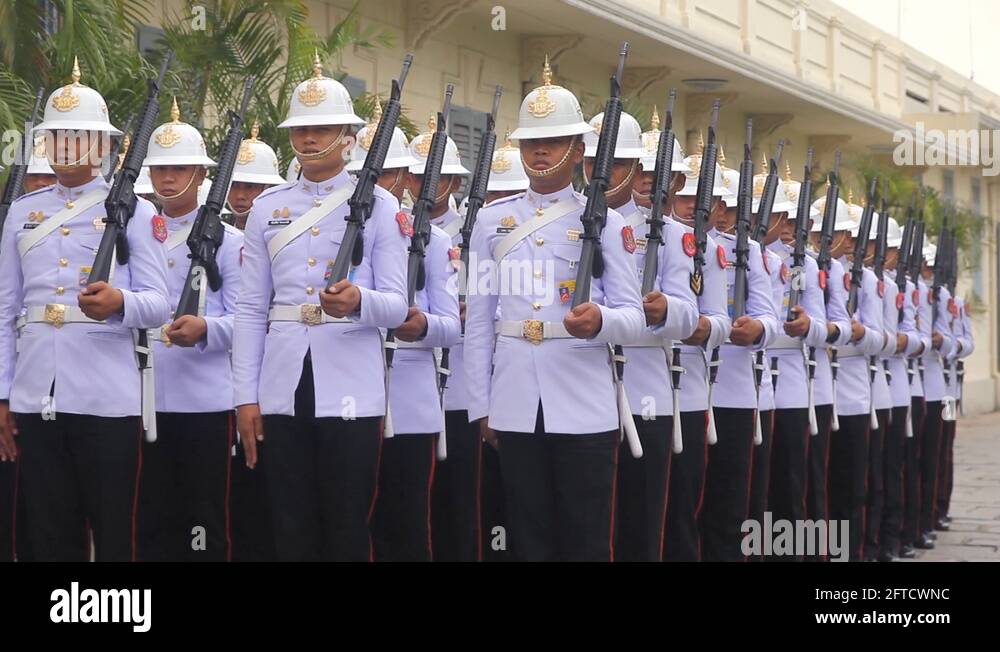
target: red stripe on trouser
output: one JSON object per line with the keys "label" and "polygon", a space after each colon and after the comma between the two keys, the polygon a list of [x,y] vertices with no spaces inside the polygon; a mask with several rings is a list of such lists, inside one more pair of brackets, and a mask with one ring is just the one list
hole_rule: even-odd
{"label": "red stripe on trouser", "polygon": [[131,561],[135,562],[137,550],[136,540],[137,518],[137,513],[139,502],[140,483],[142,464],[142,444],[144,433],[142,425],[142,418],[138,417],[138,438],[136,471],[131,519]]}
{"label": "red stripe on trouser", "polygon": [[232,555],[231,527],[230,516],[231,469],[231,451],[234,444],[234,414],[230,411],[227,421],[227,443],[225,451],[226,467],[226,478],[224,504],[224,528],[226,544],[226,562],[231,561]]}
{"label": "red stripe on trouser", "polygon": [[375,480],[372,498],[371,500],[366,523],[368,531],[369,545],[369,561],[374,563],[374,548],[371,533],[371,521],[377,501],[378,493],[378,480],[380,473],[381,456],[383,443],[384,423],[384,416],[381,422],[382,426],[377,433],[378,443],[377,455],[375,469]]}
{"label": "red stripe on trouser", "polygon": [[611,484],[612,485],[610,509],[609,532],[608,543],[609,541],[609,561],[614,563],[614,543],[616,498],[617,490],[617,469],[620,446],[614,446]]}
{"label": "red stripe on trouser", "polygon": [[[436,468],[436,447],[435,436],[430,437],[430,448],[431,462],[426,491],[426,514],[428,559],[433,562],[432,524],[431,519],[432,507],[431,503],[432,499],[432,489]],[[438,437],[442,436],[439,433]]]}

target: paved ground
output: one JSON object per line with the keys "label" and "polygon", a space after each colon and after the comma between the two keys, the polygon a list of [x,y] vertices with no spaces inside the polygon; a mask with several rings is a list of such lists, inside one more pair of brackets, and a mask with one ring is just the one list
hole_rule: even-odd
{"label": "paved ground", "polygon": [[955,475],[951,506],[952,524],[949,532],[938,532],[937,548],[927,551],[918,551],[917,561],[1000,561],[1000,411],[996,413],[959,418],[955,443]]}

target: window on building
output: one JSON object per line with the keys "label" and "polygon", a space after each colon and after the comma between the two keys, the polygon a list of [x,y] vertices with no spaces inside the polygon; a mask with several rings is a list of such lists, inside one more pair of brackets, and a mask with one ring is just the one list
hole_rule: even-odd
{"label": "window on building", "polygon": [[146,61],[151,61],[155,59],[153,55],[162,49],[165,32],[160,28],[149,25],[136,25],[136,41],[137,47],[140,53]]}
{"label": "window on building", "polygon": [[43,0],[40,2],[42,26],[46,34],[53,35],[59,30],[60,18],[57,7],[52,0]]}
{"label": "window on building", "polygon": [[347,75],[340,80],[350,94],[352,98],[357,98],[362,96],[366,91],[366,81],[362,79]]}
{"label": "window on building", "polygon": [[950,170],[943,170],[942,175],[942,190],[943,198],[947,201],[954,201],[954,171]]}
{"label": "window on building", "polygon": [[[448,129],[449,134],[458,147],[462,162],[465,168],[472,171],[478,154],[485,129],[487,116],[484,112],[465,107],[454,106],[450,109]],[[458,203],[464,197],[471,179],[471,174],[463,180],[460,190],[455,196]]]}
{"label": "window on building", "polygon": [[[973,265],[972,283],[973,287],[973,291],[977,297],[984,297],[985,292],[981,260],[981,250],[979,244],[974,242],[973,249],[966,254]],[[982,215],[981,186],[981,179],[974,176],[971,180],[971,210],[976,217]]]}

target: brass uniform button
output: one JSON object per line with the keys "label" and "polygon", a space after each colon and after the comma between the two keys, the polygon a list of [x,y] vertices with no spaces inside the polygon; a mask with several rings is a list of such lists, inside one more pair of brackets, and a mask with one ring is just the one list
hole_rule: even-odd
{"label": "brass uniform button", "polygon": [[535,239],[536,245],[540,246],[544,244],[544,238],[540,237],[539,237]]}
{"label": "brass uniform button", "polygon": [[307,295],[313,295],[315,291],[313,287],[310,286],[305,289]]}
{"label": "brass uniform button", "polygon": [[319,227],[312,227],[311,229],[311,233],[313,236],[317,236],[321,233]]}
{"label": "brass uniform button", "polygon": [[68,265],[68,259],[64,258],[60,258],[59,263],[60,267],[67,267]]}
{"label": "brass uniform button", "polygon": [[62,227],[61,230],[62,235],[67,236],[70,234],[70,229],[66,227]]}
{"label": "brass uniform button", "polygon": [[315,258],[311,257],[307,260],[309,266],[315,266],[317,261],[316,260]]}
{"label": "brass uniform button", "polygon": [[60,286],[55,289],[55,293],[60,296],[64,294],[65,290],[65,288],[61,286]]}
{"label": "brass uniform button", "polygon": [[537,301],[532,304],[533,309],[536,310],[536,311],[541,309],[541,304]]}

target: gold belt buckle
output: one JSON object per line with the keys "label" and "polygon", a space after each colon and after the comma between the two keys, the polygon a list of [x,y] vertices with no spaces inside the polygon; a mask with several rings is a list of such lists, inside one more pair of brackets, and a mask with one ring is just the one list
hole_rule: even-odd
{"label": "gold belt buckle", "polygon": [[533,344],[539,344],[544,338],[544,323],[540,320],[524,320],[522,323],[522,336]]}
{"label": "gold belt buckle", "polygon": [[322,321],[322,312],[320,304],[304,304],[300,306],[300,318],[301,322],[309,326],[321,325]]}
{"label": "gold belt buckle", "polygon": [[44,316],[45,322],[50,324],[59,329],[65,322],[65,313],[66,305],[51,303],[45,305]]}

